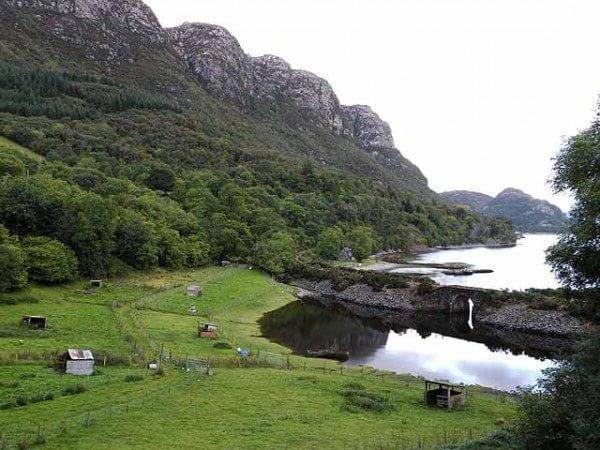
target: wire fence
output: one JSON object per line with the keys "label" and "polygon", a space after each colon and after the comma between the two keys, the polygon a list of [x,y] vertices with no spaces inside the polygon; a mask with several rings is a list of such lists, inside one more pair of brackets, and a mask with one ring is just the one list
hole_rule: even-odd
{"label": "wire fence", "polygon": [[170,393],[171,386],[163,386],[152,391],[147,390],[140,393],[139,397],[126,402],[116,403],[112,400],[103,404],[96,404],[93,408],[55,420],[47,417],[41,422],[26,421],[12,426],[3,426],[0,430],[0,449],[5,450],[14,448],[19,449],[25,449],[35,446],[44,444],[50,440],[63,436],[75,436],[83,430],[89,428],[98,423],[115,423],[119,420],[118,416],[132,412],[144,410],[144,405],[162,398]]}

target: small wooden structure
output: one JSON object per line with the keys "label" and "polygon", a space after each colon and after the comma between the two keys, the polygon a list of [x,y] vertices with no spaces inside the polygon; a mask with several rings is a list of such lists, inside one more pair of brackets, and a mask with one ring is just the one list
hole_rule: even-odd
{"label": "small wooden structure", "polygon": [[215,339],[219,338],[218,337],[218,326],[214,324],[208,323],[202,323],[204,324],[199,323],[198,326],[198,336],[202,338]]}
{"label": "small wooden structure", "polygon": [[90,280],[90,287],[93,288],[102,288],[103,284],[103,281],[101,280],[96,279],[94,280]]}
{"label": "small wooden structure", "polygon": [[40,316],[36,316],[24,315],[26,316],[22,316],[22,324],[33,328],[42,329],[46,329],[47,325],[47,322],[46,317]]}
{"label": "small wooden structure", "polygon": [[90,350],[80,349],[68,349],[59,359],[59,365],[64,372],[68,374],[86,376],[92,375],[94,371],[94,356]]}
{"label": "small wooden structure", "polygon": [[464,385],[454,385],[446,382],[425,380],[425,387],[424,400],[426,404],[452,410],[465,407],[466,389]]}
{"label": "small wooden structure", "polygon": [[186,295],[192,297],[197,297],[201,295],[202,294],[202,290],[200,286],[195,285],[191,285],[187,287],[186,291]]}

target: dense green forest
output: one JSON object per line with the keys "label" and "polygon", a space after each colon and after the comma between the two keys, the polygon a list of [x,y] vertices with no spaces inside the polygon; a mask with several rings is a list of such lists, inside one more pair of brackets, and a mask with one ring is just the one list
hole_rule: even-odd
{"label": "dense green forest", "polygon": [[[132,268],[146,269],[157,265],[172,268],[193,267],[224,259],[249,262],[273,272],[281,272],[293,258],[336,258],[342,248],[349,245],[360,259],[382,249],[406,249],[416,245],[456,244],[467,241],[511,240],[514,236],[509,225],[501,220],[483,219],[461,207],[449,206],[433,197],[315,163],[307,157],[295,157],[262,147],[254,131],[215,120],[201,120],[198,112],[183,108],[161,96],[92,75],[50,70],[4,61],[0,65],[0,134],[8,139],[0,144],[0,218],[5,249],[11,247],[12,256],[3,259],[3,266],[22,265],[22,271],[1,271],[13,279],[4,281],[5,286],[19,287],[33,259],[27,257],[30,238],[45,237],[45,252],[76,255],[77,265],[70,264],[65,258],[50,258],[66,267],[55,268],[62,276],[47,277],[48,282],[66,281],[77,274],[105,275]],[[40,279],[30,270],[30,279]]]}

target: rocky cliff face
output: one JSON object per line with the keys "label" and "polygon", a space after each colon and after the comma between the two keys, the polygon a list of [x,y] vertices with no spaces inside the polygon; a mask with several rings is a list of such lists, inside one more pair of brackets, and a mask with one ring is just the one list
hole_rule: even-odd
{"label": "rocky cliff face", "polygon": [[464,190],[443,192],[441,195],[447,200],[452,203],[469,207],[472,210],[478,212],[482,212],[485,207],[493,200],[493,197],[482,193]]}
{"label": "rocky cliff face", "polygon": [[224,28],[209,24],[188,23],[168,30],[175,46],[199,82],[213,95],[246,108],[252,105],[268,102],[291,103],[307,118],[339,135],[354,139],[360,148],[370,153],[382,164],[396,170],[412,169],[412,165],[402,157],[395,147],[390,127],[369,107],[364,105],[342,106],[328,81],[306,71],[293,69],[287,62],[277,56],[269,55],[254,57],[247,55],[233,36]]}
{"label": "rocky cliff face", "polygon": [[520,190],[513,188],[507,188],[498,194],[495,198],[484,194],[468,191],[455,191],[445,192],[440,194],[452,203],[465,205],[474,211],[490,216],[500,216],[509,219],[517,230],[525,232],[559,232],[565,225],[567,218],[564,212],[554,205],[544,200],[536,199]]}
{"label": "rocky cliff face", "polygon": [[[151,9],[140,0],[0,0],[0,26],[4,53],[8,52],[11,59],[23,59],[49,65],[55,65],[75,71],[95,72],[104,75],[113,75],[123,80],[154,89],[158,87],[168,95],[175,94],[184,97],[186,89],[183,80],[187,74],[181,59],[171,44],[169,35],[165,32]],[[45,45],[38,45],[41,40]]]}
{"label": "rocky cliff face", "polygon": [[164,39],[164,34],[161,26],[151,9],[141,1],[135,0],[123,0],[119,1],[109,0],[6,0],[2,2],[12,7],[27,8],[39,12],[52,13],[59,15],[49,19],[56,19],[62,15],[66,15],[78,19],[94,21],[98,27],[107,31],[117,27],[126,27],[133,32],[144,33],[149,39]]}
{"label": "rocky cliff face", "polygon": [[337,133],[341,133],[342,129],[341,109],[336,95],[328,82],[309,72],[292,69],[290,65],[279,57],[269,55],[253,58],[245,53],[235,38],[223,27],[207,24],[187,23],[169,30],[175,46],[201,84],[214,95],[245,107],[254,102],[287,99],[310,118]]}

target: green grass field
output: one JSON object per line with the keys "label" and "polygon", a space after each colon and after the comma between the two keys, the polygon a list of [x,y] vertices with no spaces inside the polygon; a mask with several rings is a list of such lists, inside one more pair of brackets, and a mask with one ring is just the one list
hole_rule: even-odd
{"label": "green grass field", "polygon": [[[426,407],[422,402],[422,384],[417,378],[342,368],[334,362],[299,357],[259,336],[257,319],[264,313],[294,300],[292,288],[276,282],[259,271],[238,267],[210,267],[194,272],[159,272],[133,275],[112,281],[92,293],[83,282],[52,288],[32,287],[16,294],[0,295],[0,448],[162,448],[419,448],[433,448],[445,442],[456,442],[483,435],[516,413],[514,406],[503,398],[474,388],[469,389],[465,410],[450,412]],[[47,354],[70,347],[90,348],[97,352],[129,356],[122,365],[104,365],[102,360],[96,362],[96,374],[87,378],[61,375],[52,368]],[[271,362],[264,367],[235,367],[235,350],[214,348],[214,342],[196,337],[197,321],[212,320],[221,327],[220,341],[247,348]],[[160,348],[164,354],[187,358],[210,358],[214,365],[212,376],[185,371],[166,361],[163,376],[149,372],[142,361],[152,359]],[[48,316],[48,331],[32,332],[17,325],[22,314],[42,314]],[[356,389],[378,408],[349,406],[348,390]],[[185,296],[185,287],[193,282],[202,285],[204,292],[198,299]],[[186,310],[194,303],[200,315],[191,317]],[[18,298],[37,299],[38,303],[17,303]],[[81,392],[72,393],[76,385]]]}

